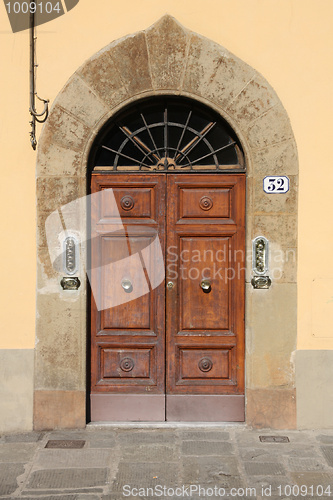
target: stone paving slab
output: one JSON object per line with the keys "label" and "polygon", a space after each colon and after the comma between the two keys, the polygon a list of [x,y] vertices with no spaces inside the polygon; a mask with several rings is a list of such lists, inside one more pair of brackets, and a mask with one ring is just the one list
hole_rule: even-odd
{"label": "stone paving slab", "polygon": [[127,432],[121,431],[118,435],[118,441],[121,446],[130,446],[142,444],[163,444],[169,441],[173,442],[175,437],[173,432],[168,430],[163,430],[161,431],[155,430],[153,431],[134,431]]}
{"label": "stone paving slab", "polygon": [[198,440],[203,441],[201,440],[210,441],[222,441],[229,440],[231,435],[227,432],[221,431],[196,431],[192,430],[190,431],[180,431],[179,436],[181,440],[187,440],[191,441]]}
{"label": "stone paving slab", "polygon": [[324,444],[332,444],[333,446],[333,432],[331,431],[332,432],[327,431],[327,434],[320,434],[316,436],[316,440]]}
{"label": "stone paving slab", "polygon": [[170,462],[177,460],[177,454],[175,449],[171,446],[167,446],[158,444],[154,445],[150,444],[151,445],[140,445],[134,448],[130,447],[124,448],[123,455],[125,460],[147,462],[157,462],[161,461]]}
{"label": "stone paving slab", "polygon": [[184,441],[182,444],[182,453],[185,455],[224,455],[232,453],[232,445],[226,442],[202,441]]}
{"label": "stone paving slab", "polygon": [[[287,457],[303,458],[307,457],[308,458],[312,458],[318,454],[318,449],[314,446],[301,445],[297,446],[291,447],[287,449],[281,450],[280,455]],[[271,453],[278,453],[278,449],[276,449],[271,451]]]}
{"label": "stone paving slab", "polygon": [[15,463],[13,462],[24,463],[30,461],[33,457],[35,453],[37,448],[36,444],[18,443],[7,443],[0,445],[0,463]]}
{"label": "stone paving slab", "polygon": [[79,489],[87,487],[102,486],[107,485],[108,471],[106,468],[98,469],[100,468],[94,468],[90,469],[68,469],[46,470],[39,470],[32,473],[28,482],[26,489],[43,489]]}
{"label": "stone paving slab", "polygon": [[190,457],[183,458],[183,471],[182,476],[185,482],[196,482],[209,479],[216,478],[222,479],[229,476],[239,476],[239,470],[238,461],[236,457],[231,456],[225,457],[218,457],[214,456],[210,457]]}
{"label": "stone paving slab", "polygon": [[88,468],[93,467],[98,468],[102,468],[109,464],[112,454],[111,450],[88,449],[76,450],[72,450],[44,449],[39,452],[34,461],[34,468],[40,469],[71,468]]}
{"label": "stone paving slab", "polygon": [[115,479],[112,485],[112,491],[122,491],[123,485],[130,485],[134,487],[153,487],[157,485],[170,485],[175,486],[179,482],[177,479],[177,474],[178,468],[176,463],[149,463],[127,462],[121,462]]}
{"label": "stone paving slab", "polygon": [[285,473],[284,467],[280,463],[268,462],[245,462],[244,466],[247,475],[252,476],[258,475],[261,476],[267,476],[284,475]]}
{"label": "stone paving slab", "polygon": [[[264,495],[262,489],[267,490],[268,487],[271,492],[272,496],[278,495],[281,487],[284,492],[284,488],[288,486],[292,486],[296,483],[290,479],[292,478],[286,476],[282,476],[246,476],[246,482],[247,486],[251,488],[255,488],[258,497],[267,499],[268,495]],[[279,499],[284,498],[285,494]]]}
{"label": "stone paving slab", "polygon": [[244,479],[239,476],[225,476],[223,477],[218,477],[207,479],[201,479],[201,477],[199,481],[191,482],[193,481],[183,481],[182,484],[189,486],[193,484],[208,488],[213,488],[215,487],[225,489],[227,494],[232,489],[237,489],[246,487]]}
{"label": "stone paving slab", "polygon": [[333,467],[333,446],[324,446],[320,448],[325,458],[328,465],[332,467]]}
{"label": "stone paving slab", "polygon": [[235,438],[239,447],[244,446],[246,447],[255,445],[260,442],[259,437],[262,436],[287,436],[289,439],[289,443],[262,443],[263,446],[270,446],[289,447],[294,445],[315,444],[316,440],[313,431],[290,431],[286,430],[282,431],[272,431],[262,430],[264,431],[252,430],[246,428],[235,432]]}
{"label": "stone paving slab", "polygon": [[99,430],[95,430],[93,431],[91,430],[85,432],[85,437],[87,441],[93,442],[97,440],[103,440],[107,439],[108,440],[115,439],[118,434],[116,431],[112,430],[105,430],[107,431]]}
{"label": "stone paving slab", "polygon": [[301,445],[297,446],[288,446],[284,444],[264,444],[261,446],[257,442],[256,445],[252,447],[241,447],[239,450],[240,455],[243,460],[255,461],[265,459],[269,457],[271,461],[278,460],[281,456],[285,457],[294,458],[312,458],[319,454],[319,453],[314,445],[312,446]]}
{"label": "stone paving slab", "polygon": [[333,475],[329,473],[308,472],[304,473],[292,473],[291,476],[294,481],[296,485],[316,486],[320,485],[325,487],[331,484],[332,486],[332,497],[333,495]]}
{"label": "stone paving slab", "polygon": [[259,448],[243,448],[239,450],[239,454],[242,461],[247,462],[262,462],[266,460],[270,460],[268,461],[273,462],[280,460],[281,454],[270,453],[270,451],[266,448],[267,449]]}
{"label": "stone paving slab", "polygon": [[67,439],[70,440],[81,440],[79,439],[89,440],[91,437],[94,438],[94,436],[91,436],[90,433],[85,430],[75,430],[71,431],[71,430],[67,431],[66,430],[62,431],[51,431],[46,434],[48,440],[52,440],[56,439],[63,440]]}
{"label": "stone paving slab", "polygon": [[39,441],[43,438],[44,434],[45,433],[37,432],[27,432],[29,433],[24,433],[5,435],[0,438],[0,444],[1,442],[8,443],[33,443]]}
{"label": "stone paving slab", "polygon": [[114,448],[116,445],[116,441],[115,437],[108,437],[104,439],[103,440],[99,438],[96,440],[89,440],[89,447],[92,448]]}
{"label": "stone paving slab", "polygon": [[287,462],[288,464],[288,470],[294,472],[317,471],[321,471],[328,467],[324,462],[324,461],[317,458],[289,458]]}
{"label": "stone paving slab", "polygon": [[5,495],[12,494],[18,487],[17,477],[24,473],[24,468],[23,464],[12,463],[0,464],[0,495]]}

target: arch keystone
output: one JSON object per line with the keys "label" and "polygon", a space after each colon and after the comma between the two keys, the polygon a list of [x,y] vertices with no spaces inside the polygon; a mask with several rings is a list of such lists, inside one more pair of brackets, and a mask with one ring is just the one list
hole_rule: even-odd
{"label": "arch keystone", "polygon": [[165,89],[179,89],[181,85],[181,81],[184,73],[186,61],[186,51],[189,34],[187,30],[183,27],[171,16],[165,15],[150,28],[146,30],[146,34],[152,80],[154,89],[162,90]]}

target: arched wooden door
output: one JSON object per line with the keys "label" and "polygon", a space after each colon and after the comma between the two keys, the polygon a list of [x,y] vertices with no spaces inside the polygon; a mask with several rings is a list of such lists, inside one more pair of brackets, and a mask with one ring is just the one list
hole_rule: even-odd
{"label": "arched wooden door", "polygon": [[174,99],[164,105],[163,113],[154,107],[144,107],[136,116],[136,120],[126,115],[126,125],[121,118],[116,127],[101,135],[100,142],[95,148],[95,167],[91,180],[92,201],[91,206],[91,421],[98,421],[244,421],[244,385],[245,175],[242,171],[239,146],[223,126],[200,109],[196,113],[187,102],[184,111]]}

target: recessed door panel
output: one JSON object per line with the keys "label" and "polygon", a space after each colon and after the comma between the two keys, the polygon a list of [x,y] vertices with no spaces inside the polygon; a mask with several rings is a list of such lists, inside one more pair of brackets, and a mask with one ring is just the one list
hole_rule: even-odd
{"label": "recessed door panel", "polygon": [[179,383],[181,381],[194,381],[199,382],[207,379],[218,380],[226,380],[230,379],[231,371],[231,365],[232,361],[231,356],[231,349],[208,349],[201,347],[191,349],[185,348],[179,349],[180,361]]}
{"label": "recessed door panel", "polygon": [[101,204],[101,219],[116,218],[122,217],[122,219],[131,218],[155,218],[155,210],[154,189],[142,187],[128,188],[125,187],[113,188],[111,192],[107,187],[102,189]]}
{"label": "recessed door panel", "polygon": [[180,190],[180,218],[221,218],[226,219],[230,217],[231,209],[231,204],[230,189],[201,188],[201,187],[196,188],[189,187]]}
{"label": "recessed door panel", "polygon": [[123,237],[118,237],[106,236],[101,238],[102,246],[101,250],[104,264],[101,270],[101,282],[103,302],[103,308],[101,312],[101,330],[120,329],[150,329],[151,325],[151,303],[152,297],[149,293],[149,286],[140,256],[140,252],[152,243],[152,238],[148,236],[136,237],[129,238],[125,233]]}
{"label": "recessed door panel", "polygon": [[126,349],[122,348],[101,348],[101,364],[103,368],[102,375],[104,379],[121,378],[127,377],[132,379],[139,378],[149,378],[150,374],[150,349],[138,349],[130,348]]}
{"label": "recessed door panel", "polygon": [[216,236],[207,237],[194,235],[192,236],[180,237],[179,245],[180,255],[178,271],[179,275],[180,308],[179,327],[179,332],[195,330],[203,333],[207,332],[225,330],[229,330],[229,292],[230,284],[227,277],[228,267],[229,239]]}

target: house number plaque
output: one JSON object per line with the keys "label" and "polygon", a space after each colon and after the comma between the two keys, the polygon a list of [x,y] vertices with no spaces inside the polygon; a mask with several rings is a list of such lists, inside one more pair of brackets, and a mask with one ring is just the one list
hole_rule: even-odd
{"label": "house number plaque", "polygon": [[272,194],[283,194],[288,192],[289,190],[289,178],[286,176],[277,176],[271,175],[273,176],[266,176],[263,180],[263,189],[265,193]]}

